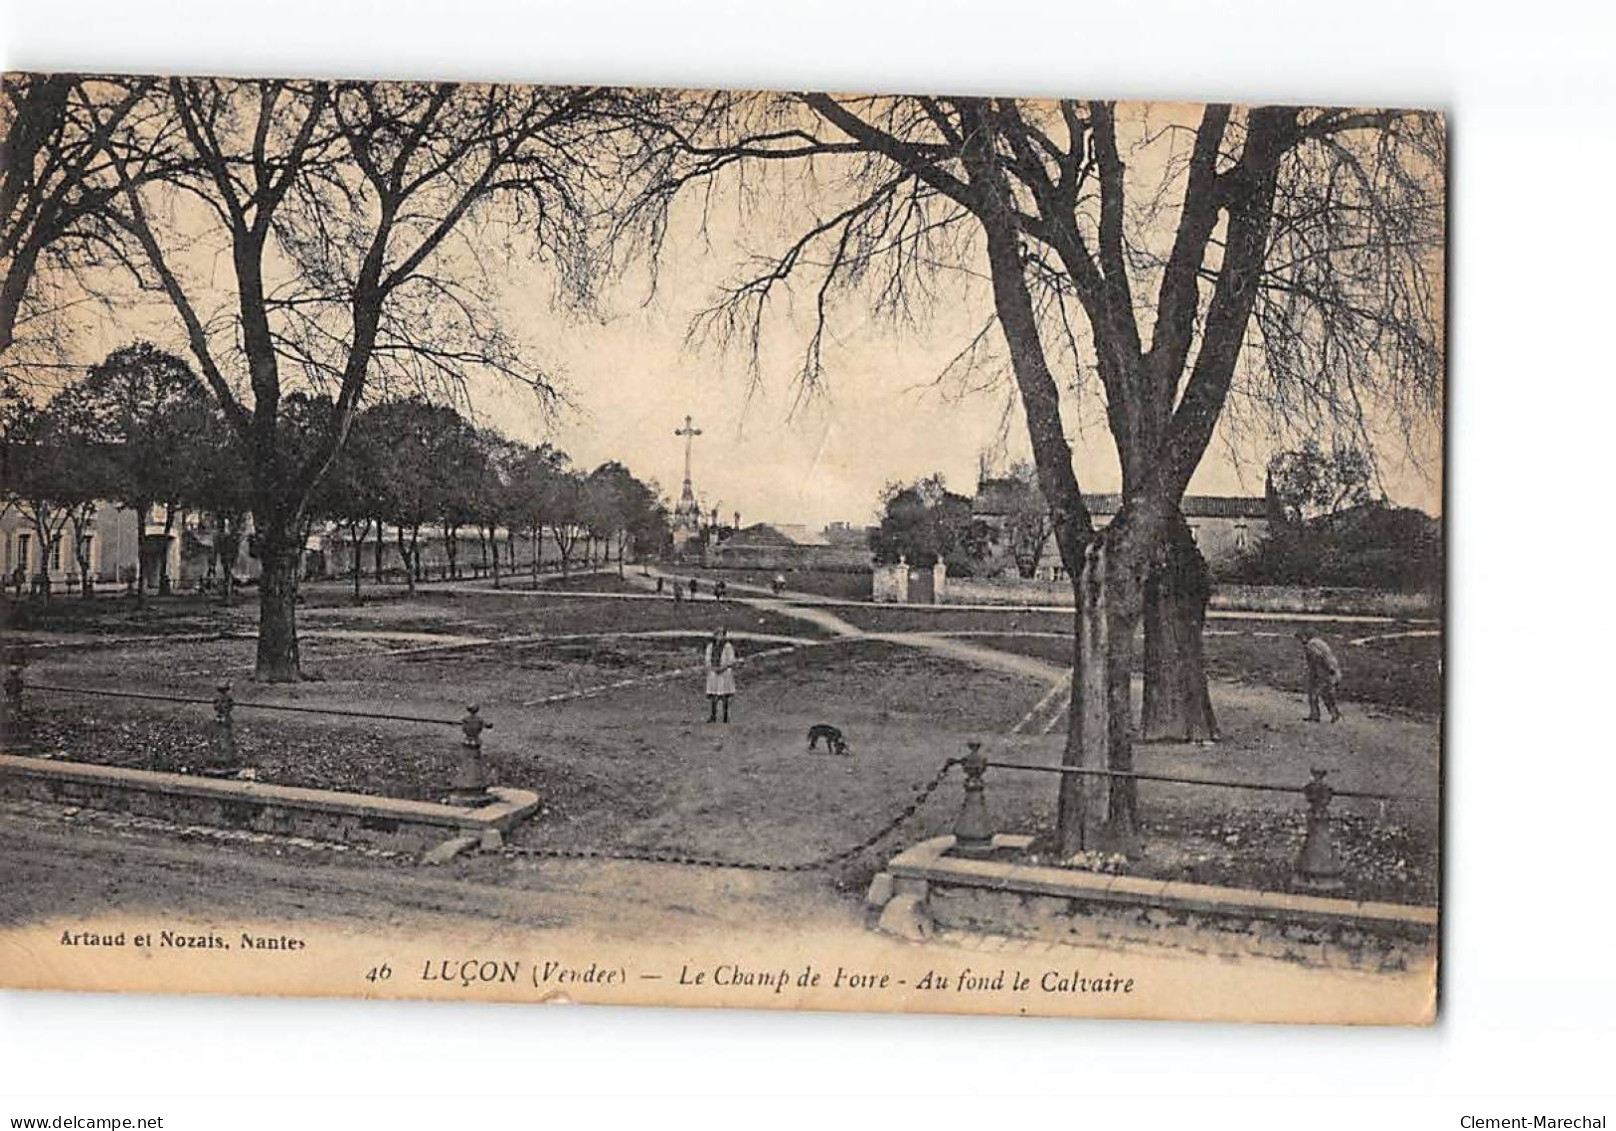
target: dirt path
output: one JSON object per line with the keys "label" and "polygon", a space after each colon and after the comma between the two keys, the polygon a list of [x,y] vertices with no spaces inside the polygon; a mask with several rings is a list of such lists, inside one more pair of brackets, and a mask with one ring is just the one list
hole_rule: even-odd
{"label": "dirt path", "polygon": [[[761,610],[808,623],[836,636],[864,638],[923,649],[982,668],[1029,676],[1052,683],[1063,680],[1069,674],[1059,666],[1040,660],[970,643],[957,635],[913,632],[867,632],[824,608],[825,601],[801,594],[775,596],[763,587],[736,583],[734,589],[764,595],[727,598]],[[653,572],[649,578],[635,578],[635,584],[647,585],[657,576],[672,577]]]}
{"label": "dirt path", "polygon": [[[1402,617],[1373,614],[1317,613],[1213,608],[1208,610],[1208,619],[1220,619],[1297,622],[1337,622],[1369,625],[1392,624],[1436,624],[1431,617]],[[907,610],[964,611],[984,611],[1010,613],[1074,613],[1073,604],[1036,604],[970,603],[946,601],[935,605],[901,603],[891,607]],[[796,603],[827,607],[870,608],[873,602],[784,589],[778,595],[766,587],[739,581],[726,581],[728,590],[782,597]],[[651,568],[649,576],[688,582],[689,578]],[[709,578],[706,583],[710,590],[711,582]]]}
{"label": "dirt path", "polygon": [[445,869],[338,862],[276,844],[223,851],[209,840],[181,841],[141,830],[68,822],[46,825],[14,803],[0,802],[0,926],[81,915],[230,916],[297,922],[343,922],[360,928],[405,925],[422,932],[472,917],[537,930],[584,928],[605,938],[636,939],[773,925],[862,935],[864,928],[859,910],[825,888],[821,877],[690,869],[630,862],[597,862],[473,860]]}

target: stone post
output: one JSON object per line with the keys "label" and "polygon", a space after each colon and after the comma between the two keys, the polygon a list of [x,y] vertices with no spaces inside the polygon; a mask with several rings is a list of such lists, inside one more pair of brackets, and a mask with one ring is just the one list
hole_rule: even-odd
{"label": "stone post", "polygon": [[940,604],[944,603],[947,575],[947,566],[940,558],[932,568],[933,581],[932,598],[932,604]]}
{"label": "stone post", "polygon": [[237,766],[236,747],[233,731],[233,707],[232,684],[228,681],[218,684],[213,702],[214,714],[214,724],[210,740],[209,761],[210,769],[217,771],[231,771]]}
{"label": "stone post", "polygon": [[1334,792],[1325,781],[1326,770],[1314,768],[1311,772],[1312,778],[1302,790],[1308,806],[1304,844],[1297,862],[1295,880],[1296,885],[1314,891],[1331,891],[1343,887],[1343,867],[1333,841],[1329,808]]}
{"label": "stone post", "polygon": [[24,690],[23,664],[19,662],[10,665],[3,681],[4,693],[3,738],[10,742],[22,742],[26,725],[23,696]]}
{"label": "stone post", "polygon": [[969,856],[986,856],[993,850],[993,834],[986,807],[984,777],[987,766],[987,758],[982,752],[980,742],[969,742],[967,756],[960,761],[966,776],[962,806],[954,826],[955,854]]}
{"label": "stone post", "polygon": [[481,734],[493,725],[482,718],[477,705],[469,705],[460,726],[462,735],[457,751],[455,768],[451,782],[450,803],[458,805],[476,805],[488,801],[487,790],[491,780],[483,755]]}

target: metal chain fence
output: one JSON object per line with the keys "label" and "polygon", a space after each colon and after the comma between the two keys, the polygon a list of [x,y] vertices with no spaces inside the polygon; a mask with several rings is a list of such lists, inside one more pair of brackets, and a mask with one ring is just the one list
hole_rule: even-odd
{"label": "metal chain fence", "polygon": [[698,855],[672,849],[623,847],[606,849],[550,846],[506,845],[502,851],[506,856],[539,858],[623,860],[718,868],[785,873],[802,873],[826,869],[854,858],[869,850],[895,832],[908,821],[926,804],[960,759],[952,758],[945,761],[933,777],[917,790],[910,802],[889,821],[863,840],[848,848],[807,860],[791,862],[771,862]]}

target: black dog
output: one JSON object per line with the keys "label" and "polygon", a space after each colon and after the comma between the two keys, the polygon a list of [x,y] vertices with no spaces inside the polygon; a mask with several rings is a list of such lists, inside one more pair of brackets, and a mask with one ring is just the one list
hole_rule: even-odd
{"label": "black dog", "polygon": [[834,755],[851,756],[851,751],[846,742],[840,729],[830,724],[820,723],[810,727],[808,732],[809,748],[811,752],[817,750],[820,739],[825,740],[827,752]]}

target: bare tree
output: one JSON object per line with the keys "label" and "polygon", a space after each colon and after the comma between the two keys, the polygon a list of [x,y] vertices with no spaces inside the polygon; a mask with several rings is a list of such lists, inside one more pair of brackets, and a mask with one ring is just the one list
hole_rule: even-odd
{"label": "bare tree", "polygon": [[[666,234],[669,201],[695,187],[714,200],[717,179],[744,199],[758,167],[790,162],[811,195],[798,233],[759,257],[693,328],[747,346],[754,362],[770,302],[808,283],[815,323],[797,377],[809,389],[825,374],[825,329],[839,299],[854,290],[879,312],[901,319],[924,318],[940,287],[985,277],[984,310],[957,363],[967,372],[982,363],[994,321],[1024,415],[1041,489],[1078,604],[1076,704],[1064,760],[1088,770],[1129,770],[1134,730],[1129,690],[1133,640],[1142,621],[1147,635],[1147,681],[1195,692],[1155,695],[1145,729],[1206,737],[1215,732],[1200,648],[1207,576],[1178,505],[1222,418],[1299,426],[1320,418],[1369,432],[1376,411],[1432,416],[1440,397],[1444,134],[1439,116],[1414,112],[1209,105],[1196,117],[1100,102],[905,97],[715,95],[668,111],[662,177],[635,214],[657,250]],[[1096,380],[1122,473],[1122,510],[1098,532],[1079,489],[1068,432],[1069,388]],[[1066,850],[1132,841],[1136,829],[1133,782],[1099,775],[1064,775],[1057,821]]]}
{"label": "bare tree", "polygon": [[[116,163],[136,182],[152,178],[169,158],[161,130],[153,127],[147,96],[154,80],[15,73],[7,76],[0,85],[0,272],[0,357],[11,351],[19,327],[44,320],[69,298],[63,292],[66,279],[83,279],[96,264],[127,264],[129,247],[105,216],[106,205],[121,188]],[[125,147],[132,130],[146,134],[137,152]]]}
{"label": "bare tree", "polygon": [[[255,534],[263,568],[256,673],[260,680],[299,678],[294,588],[308,501],[341,446],[367,388],[403,387],[456,396],[467,372],[497,373],[550,393],[549,378],[499,326],[484,257],[521,249],[550,262],[566,295],[583,296],[591,285],[588,244],[591,162],[612,144],[619,127],[603,113],[612,97],[597,89],[174,79],[157,88],[184,163],[144,182],[123,162],[123,191],[109,214],[139,245],[152,277],[177,313],[203,378],[251,454]],[[295,385],[331,396],[335,407],[328,430],[300,453],[290,451],[278,423],[283,399]],[[228,270],[225,293],[195,265],[202,249],[217,249]]]}

